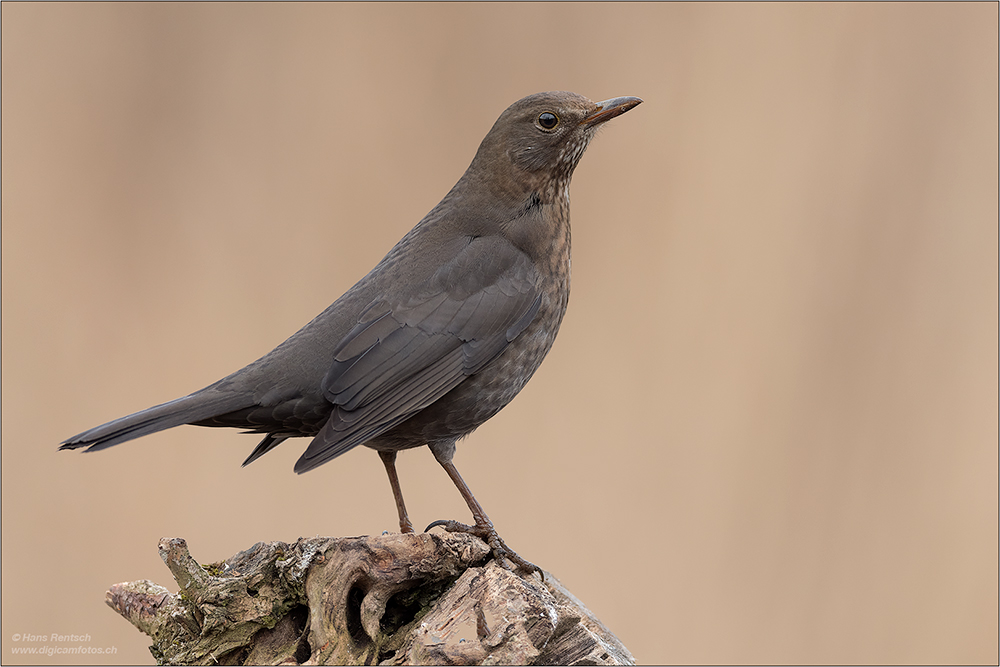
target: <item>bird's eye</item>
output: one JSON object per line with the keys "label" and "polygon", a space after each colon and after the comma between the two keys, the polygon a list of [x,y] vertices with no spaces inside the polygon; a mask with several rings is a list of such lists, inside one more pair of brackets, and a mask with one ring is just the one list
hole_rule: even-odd
{"label": "bird's eye", "polygon": [[544,112],[539,115],[537,122],[539,126],[544,129],[549,130],[554,129],[559,122],[558,116],[550,112]]}

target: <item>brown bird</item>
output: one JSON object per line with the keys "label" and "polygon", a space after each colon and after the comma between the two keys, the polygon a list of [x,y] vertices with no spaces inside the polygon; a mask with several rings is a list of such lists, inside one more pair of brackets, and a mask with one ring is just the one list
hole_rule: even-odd
{"label": "brown bird", "polygon": [[483,140],[469,168],[448,194],[363,278],[323,312],[271,352],[238,371],[194,393],[101,425],[66,440],[59,448],[95,451],[182,424],[237,428],[266,435],[244,462],[245,466],[290,437],[314,438],[294,468],[303,474],[361,444],[377,450],[385,466],[397,506],[401,532],[412,532],[395,469],[396,451],[427,445],[461,492],[475,519],[472,527],[453,521],[433,522],[449,531],[473,533],[489,543],[495,556],[529,570],[539,570],[507,547],[452,462],[456,443],[507,405],[530,379],[552,346],[567,307],[570,288],[570,238],[569,187],[572,173],[599,126],[642,103],[637,97],[620,97],[597,103],[571,92],[545,92],[525,97],[504,111]]}

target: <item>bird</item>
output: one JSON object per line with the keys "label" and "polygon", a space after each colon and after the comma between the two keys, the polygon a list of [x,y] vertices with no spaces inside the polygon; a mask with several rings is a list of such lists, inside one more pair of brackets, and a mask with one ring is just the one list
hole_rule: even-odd
{"label": "bird", "polygon": [[291,437],[313,438],[293,468],[296,473],[308,472],[362,444],[377,451],[388,474],[402,533],[413,533],[394,464],[399,450],[427,446],[458,489],[473,515],[472,526],[452,520],[435,521],[426,528],[473,534],[488,543],[495,559],[507,569],[542,571],[507,546],[453,463],[457,442],[504,408],[528,382],[552,346],[566,311],[570,290],[571,244],[569,190],[572,174],[599,127],[643,102],[639,97],[617,97],[596,103],[576,93],[556,91],[531,94],[506,108],[485,136],[467,170],[438,204],[390,250],[376,266],[329,307],[266,355],[201,390],[89,429],[62,442],[59,449],[97,451],[176,426],[230,427],[265,436],[243,463],[245,467]]}

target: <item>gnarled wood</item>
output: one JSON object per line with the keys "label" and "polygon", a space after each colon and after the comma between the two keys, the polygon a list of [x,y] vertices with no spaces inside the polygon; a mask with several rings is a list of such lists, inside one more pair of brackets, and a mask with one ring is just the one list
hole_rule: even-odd
{"label": "gnarled wood", "polygon": [[489,547],[479,539],[465,534],[424,533],[420,534],[388,534],[374,537],[301,539],[294,543],[260,543],[222,562],[202,567],[191,557],[183,539],[161,539],[160,553],[181,589],[176,595],[147,580],[117,584],[108,591],[106,603],[154,640],[150,650],[160,664],[633,664],[633,657],[617,638],[552,576],[523,578],[491,561]]}

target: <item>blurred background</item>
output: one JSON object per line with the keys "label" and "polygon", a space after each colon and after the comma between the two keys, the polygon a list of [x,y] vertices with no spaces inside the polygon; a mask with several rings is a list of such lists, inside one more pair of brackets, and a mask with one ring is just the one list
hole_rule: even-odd
{"label": "blurred background", "polygon": [[[389,484],[376,454],[362,447],[303,477],[291,470],[308,441],[292,440],[245,470],[239,466],[260,438],[226,430],[181,427],[93,455],[55,450],[60,441],[84,429],[200,388],[264,354],[317,314],[370,269],[456,182],[499,113],[527,93],[564,88],[597,100],[635,94],[646,103],[605,127],[584,158],[573,182],[574,291],[559,340],[534,380],[508,408],[459,445],[456,463],[508,544],[561,579],[645,663],[996,663],[998,656],[998,4],[64,4],[2,3],[2,660],[6,663],[151,663],[147,639],[103,604],[109,584],[144,578],[177,589],[156,551],[160,537],[184,537],[199,562],[215,562],[261,541],[371,534],[398,529]],[[418,528],[440,518],[469,519],[468,509],[428,450],[402,452],[398,466],[410,514]],[[14,647],[77,646],[23,636],[87,633],[86,647],[114,648],[114,654],[24,656]]]}

